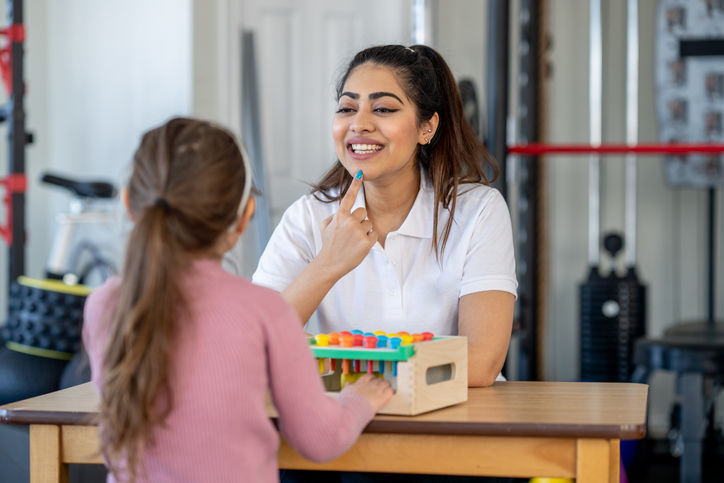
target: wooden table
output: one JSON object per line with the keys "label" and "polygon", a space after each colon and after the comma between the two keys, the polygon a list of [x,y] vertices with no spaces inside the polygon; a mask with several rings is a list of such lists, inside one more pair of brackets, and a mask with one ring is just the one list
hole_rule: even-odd
{"label": "wooden table", "polygon": [[[501,382],[491,387],[470,389],[468,402],[417,416],[377,416],[367,427],[355,445],[342,456],[328,463],[316,464],[305,460],[283,441],[279,451],[280,468],[525,477],[576,477],[578,483],[619,483],[619,440],[638,439],[645,435],[648,385],[620,383]],[[0,422],[30,425],[30,461],[31,483],[42,483],[67,481],[67,463],[103,463],[98,451],[97,429],[92,421],[97,413],[98,397],[92,385],[88,383],[0,407]],[[268,410],[271,419],[277,418],[271,405]]]}

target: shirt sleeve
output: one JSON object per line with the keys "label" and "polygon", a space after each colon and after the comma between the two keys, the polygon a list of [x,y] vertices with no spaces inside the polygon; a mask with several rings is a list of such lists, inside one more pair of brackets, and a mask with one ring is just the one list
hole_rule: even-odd
{"label": "shirt sleeve", "polygon": [[316,251],[313,247],[314,243],[314,230],[319,229],[303,197],[298,200],[286,210],[281,220],[273,232],[271,237],[261,256],[256,270],[252,277],[252,282],[281,292],[295,280],[316,255]]}
{"label": "shirt sleeve", "polygon": [[517,297],[517,283],[515,268],[514,248],[510,216],[506,202],[498,191],[493,189],[486,196],[477,217],[465,261],[459,297],[476,292],[494,290],[506,291]]}
{"label": "shirt sleeve", "polygon": [[374,415],[372,405],[363,397],[351,392],[340,393],[338,398],[326,395],[312,352],[302,331],[301,324],[295,312],[280,299],[278,304],[284,310],[266,324],[270,387],[273,403],[279,414],[279,428],[285,439],[305,458],[319,462],[334,459],[348,450]]}
{"label": "shirt sleeve", "polygon": [[113,277],[89,294],[85,301],[82,333],[83,345],[88,355],[91,372],[91,380],[100,392],[102,381],[102,370],[103,358],[107,343],[110,319],[114,305],[110,302],[116,298],[120,283],[120,279]]}

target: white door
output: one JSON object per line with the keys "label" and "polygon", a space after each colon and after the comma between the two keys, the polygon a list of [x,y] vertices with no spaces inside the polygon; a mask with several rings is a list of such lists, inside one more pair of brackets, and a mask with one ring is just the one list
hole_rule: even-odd
{"label": "white door", "polygon": [[237,12],[239,29],[254,32],[260,102],[262,147],[266,169],[267,197],[271,218],[271,227],[275,226],[285,209],[301,195],[309,191],[309,183],[317,181],[336,159],[331,136],[331,123],[335,107],[334,86],[354,52],[371,45],[393,43],[410,44],[411,0],[369,0],[365,2],[346,0],[241,0],[241,7]]}

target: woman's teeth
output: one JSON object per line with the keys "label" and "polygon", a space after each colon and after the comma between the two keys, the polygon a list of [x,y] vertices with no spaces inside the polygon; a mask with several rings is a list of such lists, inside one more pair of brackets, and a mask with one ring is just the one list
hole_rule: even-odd
{"label": "woman's teeth", "polygon": [[383,146],[375,144],[351,144],[352,151],[357,154],[368,154],[376,152],[380,150]]}

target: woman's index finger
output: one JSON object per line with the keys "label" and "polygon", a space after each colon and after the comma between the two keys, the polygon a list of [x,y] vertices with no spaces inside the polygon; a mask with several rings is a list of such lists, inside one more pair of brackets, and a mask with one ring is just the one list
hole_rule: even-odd
{"label": "woman's index finger", "polygon": [[351,213],[351,211],[362,183],[362,170],[359,170],[353,180],[344,196],[340,202],[340,210],[347,214]]}

